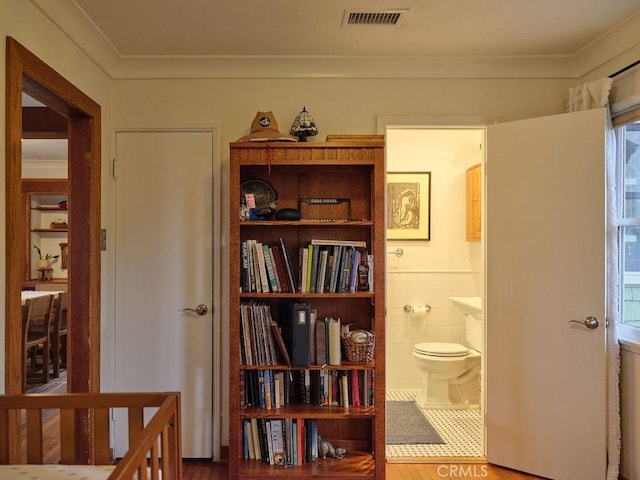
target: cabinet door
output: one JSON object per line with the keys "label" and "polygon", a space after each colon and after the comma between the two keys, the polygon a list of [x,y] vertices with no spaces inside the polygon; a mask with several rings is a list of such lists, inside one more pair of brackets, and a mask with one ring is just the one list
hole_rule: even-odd
{"label": "cabinet door", "polygon": [[477,164],[467,170],[466,177],[466,239],[469,241],[479,241],[481,238],[481,212],[482,208],[481,201],[481,165]]}

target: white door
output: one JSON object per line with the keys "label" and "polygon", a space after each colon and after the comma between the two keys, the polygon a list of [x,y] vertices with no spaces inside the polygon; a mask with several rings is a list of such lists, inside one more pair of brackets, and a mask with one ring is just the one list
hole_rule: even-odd
{"label": "white door", "polygon": [[[116,198],[115,387],[117,391],[181,391],[183,457],[212,458],[212,375],[213,245],[212,191],[214,135],[211,131],[122,131],[116,133]],[[126,431],[123,423],[120,429],[116,418],[116,454],[122,454],[125,448]],[[202,315],[183,308],[196,309],[201,303],[208,311]]]}
{"label": "white door", "polygon": [[[487,457],[489,462],[557,480],[604,480],[606,471],[605,278],[604,111],[594,110],[495,125],[488,128],[487,173],[487,275],[486,294],[487,342],[486,395]],[[597,317],[600,326],[592,330],[570,320],[583,321],[589,316]]]}

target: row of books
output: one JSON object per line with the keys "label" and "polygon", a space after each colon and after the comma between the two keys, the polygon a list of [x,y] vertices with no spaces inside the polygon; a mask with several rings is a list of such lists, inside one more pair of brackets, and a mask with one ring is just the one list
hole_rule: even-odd
{"label": "row of books", "polygon": [[271,316],[271,308],[267,302],[248,301],[240,303],[241,365],[273,365],[290,363],[288,356],[283,358],[281,349],[277,349],[275,336],[282,338],[277,324]]}
{"label": "row of books", "polygon": [[277,320],[273,320],[270,303],[262,301],[243,301],[240,305],[240,360],[242,365],[274,365],[283,364],[296,367],[307,367],[314,364],[340,366],[342,359],[342,347],[341,342],[344,326],[340,319],[328,316],[321,320],[317,319],[318,313],[308,302],[292,299],[280,299],[278,306],[279,313]]}
{"label": "row of books", "polygon": [[242,420],[241,453],[243,459],[262,461],[271,465],[281,465],[286,466],[301,465],[318,459],[318,446],[319,438],[317,430],[317,423],[315,419],[287,418],[262,419],[253,418]]}
{"label": "row of books", "polygon": [[366,242],[362,241],[313,239],[308,245],[299,247],[299,269],[296,275],[287,247],[285,239],[280,238],[278,244],[270,245],[251,239],[241,242],[241,272],[240,287],[243,293],[354,293],[358,291],[373,291],[373,256],[367,253]]}
{"label": "row of books", "polygon": [[252,239],[241,242],[241,292],[267,293],[274,292],[297,293],[298,289],[293,267],[288,252],[285,240],[280,237],[279,244],[270,246]]}
{"label": "row of books", "polygon": [[374,370],[337,370],[331,369],[313,370],[309,369],[290,371],[265,370],[242,370],[240,376],[240,400],[241,406],[254,406],[266,409],[276,409],[288,405],[308,404],[317,406],[368,407],[374,405]]}
{"label": "row of books", "polygon": [[300,292],[305,293],[354,293],[358,291],[372,291],[373,256],[368,254],[366,248],[366,242],[356,241],[312,240],[309,245],[300,247],[299,256],[300,271],[299,278]]}

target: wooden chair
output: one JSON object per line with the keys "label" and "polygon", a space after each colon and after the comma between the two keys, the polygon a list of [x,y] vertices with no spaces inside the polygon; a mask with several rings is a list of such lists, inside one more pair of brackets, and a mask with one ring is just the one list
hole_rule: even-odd
{"label": "wooden chair", "polygon": [[42,347],[42,383],[47,383],[49,379],[50,334],[52,315],[53,299],[53,295],[46,295],[27,300],[23,312],[23,391],[26,391],[28,370],[27,365],[30,355],[32,359],[32,367],[37,363],[37,347]]}
{"label": "wooden chair", "polygon": [[58,379],[61,368],[66,368],[67,340],[68,331],[67,322],[67,301],[68,293],[65,291],[59,293],[54,307],[55,312],[53,318],[51,332],[51,359],[53,366],[53,371],[52,376]]}

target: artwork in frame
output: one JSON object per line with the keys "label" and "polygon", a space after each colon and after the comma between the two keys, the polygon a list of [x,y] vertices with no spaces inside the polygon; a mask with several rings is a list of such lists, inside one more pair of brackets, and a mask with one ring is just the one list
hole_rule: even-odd
{"label": "artwork in frame", "polygon": [[430,220],[431,172],[387,172],[387,240],[430,240]]}

